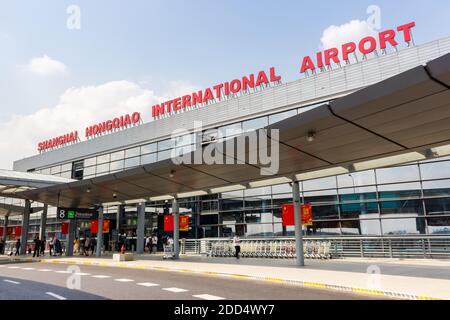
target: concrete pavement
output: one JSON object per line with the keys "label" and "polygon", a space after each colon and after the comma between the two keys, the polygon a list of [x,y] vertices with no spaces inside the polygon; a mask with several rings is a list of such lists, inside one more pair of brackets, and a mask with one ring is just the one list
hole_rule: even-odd
{"label": "concrete pavement", "polygon": [[[244,278],[228,277],[213,277],[200,274],[192,274],[181,272],[166,272],[153,270],[113,268],[109,267],[81,265],[78,270],[72,265],[41,263],[0,265],[0,299],[60,299],[91,300],[104,299],[127,300],[230,300],[304,300],[371,299],[375,297],[350,293],[317,289],[304,288],[294,285],[249,280]],[[68,282],[71,286],[78,285],[75,291],[67,289]],[[50,291],[53,295],[46,294]]]}

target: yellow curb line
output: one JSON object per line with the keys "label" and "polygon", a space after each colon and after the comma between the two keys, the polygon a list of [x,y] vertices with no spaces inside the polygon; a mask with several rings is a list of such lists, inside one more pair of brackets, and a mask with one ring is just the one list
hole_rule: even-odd
{"label": "yellow curb line", "polygon": [[43,260],[39,262],[61,264],[73,264],[98,265],[108,267],[113,267],[137,269],[146,269],[162,271],[174,272],[193,273],[214,276],[226,276],[241,280],[261,280],[272,283],[295,284],[304,287],[320,289],[326,289],[336,291],[340,291],[351,292],[359,294],[371,295],[379,297],[382,296],[414,300],[444,300],[444,299],[427,296],[419,296],[411,294],[399,293],[394,292],[370,289],[344,286],[326,284],[322,283],[292,280],[288,280],[279,278],[252,276],[240,274],[222,273],[207,271],[199,271],[187,269],[180,269],[156,266],[134,265],[129,265],[122,263],[116,264],[112,264],[108,262],[93,263],[93,262],[80,261],[76,262],[51,260],[52,261]]}

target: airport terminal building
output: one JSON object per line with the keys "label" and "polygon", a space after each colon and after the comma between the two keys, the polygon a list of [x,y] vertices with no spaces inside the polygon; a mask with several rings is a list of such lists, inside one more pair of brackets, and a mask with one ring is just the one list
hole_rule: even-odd
{"label": "airport terminal building", "polygon": [[[87,180],[170,159],[173,149],[190,152],[200,145],[205,145],[275,124],[356,92],[450,53],[450,37],[423,44],[410,46],[333,68],[324,67],[321,72],[311,72],[304,78],[284,84],[274,69],[254,76],[259,85],[249,84],[243,89],[244,82],[224,84],[216,91],[223,95],[192,107],[181,106],[188,101],[182,98],[172,103],[172,108],[153,106],[153,122],[134,114],[113,120],[108,124],[86,127],[86,141],[76,141],[78,137],[69,135],[60,140],[65,146],[49,143],[40,144],[41,152],[37,155],[14,161],[14,171],[51,175],[74,180]],[[450,235],[450,156],[420,159],[397,165],[364,170],[352,170],[319,178],[307,177],[300,181],[300,203],[312,204],[313,224],[303,229],[306,236],[368,236],[372,237],[426,235]],[[250,183],[239,188],[216,188],[203,193],[186,193],[178,199],[180,213],[189,217],[189,229],[180,232],[180,237],[190,239],[230,237],[235,234],[245,237],[267,238],[292,236],[295,228],[282,225],[282,205],[292,202],[292,186],[284,179],[273,179],[267,183]],[[130,247],[135,240],[138,214],[137,201],[116,201],[112,199],[105,206],[105,218],[111,222],[106,238],[112,240],[119,234],[126,235]],[[171,200],[162,196],[145,198],[145,234],[164,235],[164,216],[171,213]],[[50,207],[47,223],[47,239],[54,234],[61,236],[61,222],[55,218],[56,208]],[[172,134],[181,128],[185,129],[191,137],[190,143],[177,143]],[[39,232],[39,213],[31,216],[29,239]],[[77,236],[82,237],[90,233],[90,221],[78,221]],[[313,143],[316,136],[312,133],[309,137]],[[201,121],[201,131],[195,130]],[[371,148],[371,144],[360,147]],[[10,225],[15,223],[11,216]],[[190,102],[197,97],[191,96]]]}

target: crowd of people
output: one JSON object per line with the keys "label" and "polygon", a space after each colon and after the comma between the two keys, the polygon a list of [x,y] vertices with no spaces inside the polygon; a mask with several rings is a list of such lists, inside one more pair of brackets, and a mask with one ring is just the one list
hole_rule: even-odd
{"label": "crowd of people", "polygon": [[[33,246],[27,246],[26,251],[27,254],[33,254],[33,257],[45,256],[45,251],[48,246],[49,256],[61,256],[65,249],[63,244],[56,236],[52,237],[47,242],[45,237],[41,240],[37,235],[33,241]],[[11,251],[9,254],[11,257],[12,255],[19,256],[20,254],[20,249],[22,245],[20,238],[17,238],[15,245],[15,252]]]}

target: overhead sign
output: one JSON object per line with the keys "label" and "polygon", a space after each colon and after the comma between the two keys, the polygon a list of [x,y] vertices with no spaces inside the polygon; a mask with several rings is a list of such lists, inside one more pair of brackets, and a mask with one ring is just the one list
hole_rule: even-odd
{"label": "overhead sign", "polygon": [[315,61],[309,56],[305,56],[302,61],[300,72],[303,73],[310,71],[314,73],[318,69],[323,71],[330,67],[332,63],[339,65],[343,62],[348,64],[351,56],[349,55],[359,53],[364,57],[380,48],[382,54],[385,54],[388,44],[394,48],[399,45],[399,39],[397,32],[402,33],[403,37],[402,40],[409,45],[412,41],[412,36],[411,29],[415,26],[415,22],[411,22],[397,27],[396,30],[390,29],[378,33],[377,37],[371,36],[367,36],[361,39],[358,43],[350,42],[344,44],[339,48],[330,48],[316,54]]}
{"label": "overhead sign", "polygon": [[[284,204],[282,207],[282,225],[285,226],[295,226],[294,208],[294,204]],[[302,225],[308,226],[312,226],[313,225],[312,218],[312,206],[309,204],[302,204],[300,210],[301,208],[301,213]]]}
{"label": "overhead sign", "polygon": [[82,220],[87,220],[98,219],[98,212],[97,210],[89,209],[83,209],[63,208],[57,208],[57,219],[64,220],[76,220],[74,219]]}
{"label": "overhead sign", "polygon": [[205,104],[219,100],[225,97],[245,91],[274,83],[281,81],[281,76],[276,75],[275,67],[271,67],[268,76],[265,71],[260,71],[257,75],[253,74],[227,82],[219,84],[207,89],[198,91],[191,94],[180,97],[158,104],[152,106],[152,117],[156,118],[163,115],[169,115],[173,112],[177,112],[177,111],[201,104]]}

